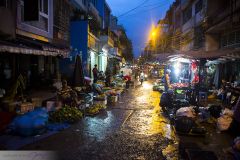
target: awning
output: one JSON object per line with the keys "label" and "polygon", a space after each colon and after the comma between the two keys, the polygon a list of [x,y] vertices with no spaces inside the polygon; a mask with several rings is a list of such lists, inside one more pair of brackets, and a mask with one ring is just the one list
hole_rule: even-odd
{"label": "awning", "polygon": [[18,54],[22,54],[35,55],[52,56],[60,56],[67,57],[70,51],[68,50],[64,50],[53,48],[47,47],[43,47],[43,50],[28,48],[21,47],[15,46],[4,45],[0,45],[0,53],[3,52],[8,52]]}
{"label": "awning", "polygon": [[203,58],[210,59],[218,58],[235,59],[240,59],[240,48],[236,49],[221,49],[213,51],[206,51],[202,50],[194,51],[185,51],[187,52],[181,51],[177,53],[168,53],[156,54],[152,56],[157,60],[157,61],[162,62],[169,60],[170,58],[178,56],[181,57],[193,59],[199,59]]}
{"label": "awning", "polygon": [[240,58],[240,49],[218,49],[220,50],[210,51],[204,51],[202,50],[194,51],[180,52],[180,54],[184,54],[183,55],[192,57],[196,59],[203,58],[215,58],[226,57],[226,56],[230,58],[231,57]]}

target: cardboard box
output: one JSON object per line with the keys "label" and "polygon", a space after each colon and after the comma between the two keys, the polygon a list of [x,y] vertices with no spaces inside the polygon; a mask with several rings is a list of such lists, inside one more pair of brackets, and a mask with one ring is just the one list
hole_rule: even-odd
{"label": "cardboard box", "polygon": [[27,103],[29,102],[25,103],[22,103],[20,106],[20,113],[24,113],[34,110],[34,104],[32,103]]}

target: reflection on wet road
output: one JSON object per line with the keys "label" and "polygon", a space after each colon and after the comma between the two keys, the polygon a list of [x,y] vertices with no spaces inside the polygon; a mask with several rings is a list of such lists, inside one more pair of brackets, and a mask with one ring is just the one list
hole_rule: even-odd
{"label": "reflection on wet road", "polygon": [[161,115],[160,110],[159,104],[160,100],[160,94],[161,93],[152,91],[152,84],[149,82],[145,82],[144,81],[143,86],[137,88],[137,89],[133,94],[131,101],[133,101],[136,107],[134,111],[127,121],[123,126],[123,130],[128,132],[132,134],[142,134],[147,135],[160,134],[167,138],[171,139],[174,138],[174,135],[169,124],[168,120]]}
{"label": "reflection on wet road", "polygon": [[[40,142],[38,144],[30,145],[23,149],[60,150],[62,159],[72,160],[81,159],[152,159],[176,159],[177,153],[173,146],[175,145],[175,138],[168,120],[163,117],[159,106],[160,97],[160,93],[152,91],[152,83],[145,81],[142,86],[139,85],[127,91],[122,96],[117,104],[109,106],[107,110],[94,117],[86,117],[80,122],[69,129]],[[171,152],[170,157],[168,152]]]}

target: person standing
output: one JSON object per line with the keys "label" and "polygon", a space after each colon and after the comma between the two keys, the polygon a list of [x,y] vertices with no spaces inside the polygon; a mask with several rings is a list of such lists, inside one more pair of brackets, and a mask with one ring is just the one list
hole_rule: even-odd
{"label": "person standing", "polygon": [[165,91],[167,92],[170,86],[170,76],[171,70],[167,69],[166,71],[165,78]]}
{"label": "person standing", "polygon": [[98,79],[98,73],[97,64],[95,64],[93,70],[92,69],[93,74],[93,78],[94,78],[93,82],[96,83]]}
{"label": "person standing", "polygon": [[140,74],[140,75],[139,79],[142,86],[144,79],[144,75],[143,70]]}

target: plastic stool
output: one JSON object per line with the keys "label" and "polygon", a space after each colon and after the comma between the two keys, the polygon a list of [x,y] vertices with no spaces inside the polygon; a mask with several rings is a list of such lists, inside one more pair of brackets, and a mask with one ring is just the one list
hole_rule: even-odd
{"label": "plastic stool", "polygon": [[207,92],[199,92],[199,101],[206,101],[208,97],[207,96]]}

